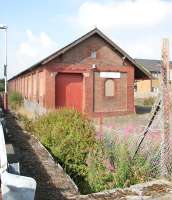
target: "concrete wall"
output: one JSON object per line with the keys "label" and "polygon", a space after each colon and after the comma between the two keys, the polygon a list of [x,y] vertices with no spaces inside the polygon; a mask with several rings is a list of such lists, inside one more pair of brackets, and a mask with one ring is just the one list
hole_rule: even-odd
{"label": "concrete wall", "polygon": [[27,110],[33,113],[34,113],[35,118],[37,115],[41,115],[47,112],[46,108],[45,108],[39,104],[40,103],[35,102],[25,99],[24,100],[24,106],[26,109]]}

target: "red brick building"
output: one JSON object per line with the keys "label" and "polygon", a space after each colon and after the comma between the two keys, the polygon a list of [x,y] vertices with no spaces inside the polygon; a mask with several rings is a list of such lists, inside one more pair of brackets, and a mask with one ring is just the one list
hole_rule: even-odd
{"label": "red brick building", "polygon": [[146,79],[150,77],[149,72],[144,68],[136,63],[130,56],[114,43],[99,30],[96,28],[80,38],[27,69],[9,80],[9,91],[17,91],[21,93],[25,100],[25,106],[33,111],[40,112],[50,109],[55,109],[59,107],[73,107],[82,112],[91,116],[98,116],[101,112],[108,116],[109,115],[131,113],[135,111],[134,102],[134,79]]}

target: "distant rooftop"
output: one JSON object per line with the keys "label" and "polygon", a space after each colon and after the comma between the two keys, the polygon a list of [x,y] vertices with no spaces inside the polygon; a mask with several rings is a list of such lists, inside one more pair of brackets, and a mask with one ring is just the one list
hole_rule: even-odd
{"label": "distant rooftop", "polygon": [[[146,59],[135,59],[136,62],[147,69],[148,71],[153,72],[160,72],[160,71],[162,60],[158,60]],[[170,67],[172,70],[172,61],[170,61]]]}

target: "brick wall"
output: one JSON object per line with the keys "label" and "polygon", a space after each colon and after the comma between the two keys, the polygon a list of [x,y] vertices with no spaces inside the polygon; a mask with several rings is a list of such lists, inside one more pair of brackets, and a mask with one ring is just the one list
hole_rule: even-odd
{"label": "brick wall", "polygon": [[8,85],[9,93],[12,91],[15,91],[21,93],[23,97],[24,98],[29,101],[38,103],[41,105],[46,107],[45,100],[45,95],[46,89],[45,91],[46,81],[46,76],[44,68],[38,68],[38,69],[28,73],[22,75],[13,80],[9,81]]}
{"label": "brick wall", "polygon": [[[121,55],[116,51],[105,41],[97,35],[94,35],[71,49],[57,58],[52,61],[52,63],[58,64],[56,63],[76,64],[85,64],[91,67],[92,64],[96,64],[99,66],[123,66],[123,61],[122,59],[123,55]],[[91,58],[91,53],[92,51],[96,51],[96,59]],[[126,61],[126,65],[129,65],[130,63]]]}
{"label": "brick wall", "polygon": [[[50,62],[46,64],[47,74],[46,80],[47,90],[47,97],[46,104],[48,108],[53,108],[55,103],[55,96],[54,98],[55,90],[55,78],[56,74],[52,74],[56,72],[77,73],[81,73],[85,74],[83,81],[83,89],[84,93],[83,95],[84,113],[93,116],[99,116],[101,112],[103,112],[108,115],[121,114],[123,113],[134,112],[134,74],[134,68],[130,62],[126,61],[123,63],[122,55],[114,51],[110,45],[97,35],[94,35],[78,45],[73,48],[59,57],[54,59]],[[116,91],[116,95],[113,99],[108,98],[104,98],[104,91],[103,78],[99,89],[97,88],[95,89],[96,94],[94,96],[94,73],[93,71],[97,72],[104,71],[116,71],[121,72],[122,78],[118,80],[114,80],[116,83],[117,90]],[[91,52],[96,50],[96,58],[91,58]],[[97,68],[96,70],[92,70],[92,64],[96,64]],[[97,89],[101,92],[96,91]]]}
{"label": "brick wall", "polygon": [[121,77],[118,79],[112,79],[114,88],[114,96],[105,96],[105,81],[109,79],[99,77],[101,76],[99,72],[95,72],[94,75],[94,112],[108,112],[123,111],[127,111],[127,73],[121,73]]}
{"label": "brick wall", "polygon": [[[110,45],[97,35],[94,35],[74,47],[57,58],[54,59],[48,63],[43,66],[40,66],[44,71],[44,83],[39,84],[40,81],[37,75],[38,83],[36,97],[35,96],[35,89],[32,89],[32,94],[29,95],[31,101],[35,101],[35,100],[46,108],[51,109],[55,109],[55,78],[60,72],[73,73],[82,73],[84,78],[83,79],[83,92],[84,90],[83,99],[83,107],[84,113],[93,116],[99,116],[102,112],[108,115],[121,114],[130,112],[134,112],[134,68],[130,62],[128,61],[123,62],[122,56],[118,52],[114,51]],[[114,80],[116,89],[114,98],[104,98],[104,79],[94,81],[94,75],[102,71],[110,71],[121,72],[121,78]],[[25,90],[24,93],[26,98],[28,98],[28,75],[35,72],[38,76],[39,67],[36,71],[23,75],[26,81],[24,86]],[[91,52],[96,50],[96,58],[91,58]],[[92,69],[92,64],[96,64],[96,69]],[[14,87],[14,79],[9,84],[13,83],[12,89]],[[44,90],[44,94],[40,93]],[[32,86],[36,83],[32,83]],[[33,76],[32,79],[33,82]]]}

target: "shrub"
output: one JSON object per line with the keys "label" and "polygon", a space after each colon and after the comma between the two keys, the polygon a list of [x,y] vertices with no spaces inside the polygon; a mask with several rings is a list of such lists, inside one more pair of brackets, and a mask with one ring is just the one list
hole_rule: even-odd
{"label": "shrub", "polygon": [[87,119],[81,114],[75,110],[71,109],[60,109],[60,110],[48,113],[32,121],[25,118],[27,117],[20,117],[24,123],[25,129],[35,133],[36,135],[52,154],[57,161],[61,164],[66,171],[73,179],[78,186],[82,194],[86,194],[114,188],[120,188],[144,181],[150,177],[151,169],[150,163],[146,160],[144,156],[139,153],[133,161],[132,158],[133,155],[129,146],[128,140],[116,140],[115,137],[104,137],[104,140],[96,140],[94,127],[91,121]]}
{"label": "shrub", "polygon": [[91,190],[91,192],[98,192],[100,191],[114,188],[115,183],[114,182],[114,175],[112,171],[108,168],[107,157],[107,153],[106,155],[105,149],[102,143],[98,142],[97,141],[95,148],[92,152],[90,152],[88,159],[88,173],[87,180],[90,186]]}
{"label": "shrub", "polygon": [[150,98],[145,98],[143,102],[143,105],[146,106],[152,106],[154,104],[155,100],[155,98],[153,97],[148,97]]}
{"label": "shrub", "polygon": [[21,94],[17,92],[13,92],[9,95],[9,99],[10,107],[15,110],[21,106],[23,102],[23,98]]}
{"label": "shrub", "polygon": [[132,184],[141,183],[147,181],[151,176],[152,168],[151,164],[143,155],[139,154],[138,154],[134,160],[132,160],[131,165],[131,169],[132,173],[130,177],[129,176],[130,184],[134,185]]}
{"label": "shrub", "polygon": [[4,92],[5,88],[5,80],[4,79],[0,79],[0,92]]}
{"label": "shrub", "polygon": [[106,140],[102,143],[97,143],[97,148],[91,154],[89,159],[87,180],[90,185],[92,192],[96,192],[109,189],[116,188],[121,188],[126,187],[130,185],[146,181],[150,175],[151,171],[151,167],[149,163],[144,156],[140,155],[140,154],[136,156],[134,160],[132,160],[132,155],[127,144],[121,141],[117,143],[111,141],[108,145]]}
{"label": "shrub", "polygon": [[61,109],[55,112],[51,112],[37,119],[33,124],[35,134],[39,137],[42,143],[51,151],[54,156],[63,166],[69,175],[71,175],[76,182],[82,179],[82,185],[87,173],[87,167],[86,160],[87,156],[93,147],[95,143],[94,127],[91,121],[87,119],[81,114],[75,110],[71,109]]}

